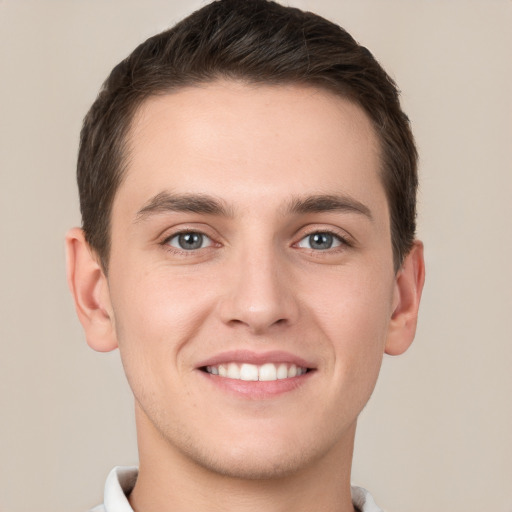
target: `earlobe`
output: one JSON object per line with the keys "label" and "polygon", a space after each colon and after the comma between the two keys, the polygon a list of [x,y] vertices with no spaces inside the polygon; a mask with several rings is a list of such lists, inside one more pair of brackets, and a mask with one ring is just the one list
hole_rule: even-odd
{"label": "earlobe", "polygon": [[85,239],[83,231],[78,228],[73,228],[66,234],[67,278],[69,287],[73,297],[78,317],[84,329],[88,345],[95,350],[104,352],[113,350],[118,347],[107,279],[98,260]]}
{"label": "earlobe", "polygon": [[399,355],[406,351],[412,342],[414,338],[416,330],[419,306],[425,278],[425,268],[423,252],[423,244],[419,241],[415,241],[411,250],[406,257],[401,268],[396,275],[393,308],[385,350],[386,353],[392,355]]}

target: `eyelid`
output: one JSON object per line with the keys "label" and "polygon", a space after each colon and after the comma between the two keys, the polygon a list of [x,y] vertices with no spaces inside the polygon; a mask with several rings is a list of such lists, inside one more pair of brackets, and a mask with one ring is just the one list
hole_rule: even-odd
{"label": "eyelid", "polygon": [[[298,241],[293,244],[293,246],[312,251],[318,253],[322,252],[327,253],[346,248],[353,248],[356,242],[349,233],[344,230],[330,226],[329,227],[317,225],[314,226],[309,226],[300,230],[300,233],[298,237]],[[334,237],[340,243],[332,248],[321,250],[298,246],[301,241],[315,234],[328,234]]]}
{"label": "eyelid", "polygon": [[[178,250],[182,250],[188,252],[196,251],[202,249],[209,247],[214,244],[213,240],[207,235],[201,232],[197,231],[185,230],[186,231],[177,232],[167,237],[164,243]],[[181,247],[173,245],[171,242],[172,240],[177,239],[184,234],[192,234],[199,235],[203,238],[203,242],[207,241],[209,242],[207,246],[196,248],[198,249],[185,249]]]}
{"label": "eyelid", "polygon": [[[219,237],[214,233],[211,232],[214,231],[203,224],[199,226],[195,225],[188,225],[174,226],[165,230],[160,236],[159,239],[158,244],[166,250],[178,255],[192,256],[198,253],[209,249],[213,247],[219,247],[223,245],[217,241]],[[207,246],[196,249],[183,249],[179,247],[171,245],[169,242],[174,238],[186,233],[192,233],[199,234],[208,239],[210,242]]]}
{"label": "eyelid", "polygon": [[333,239],[333,245],[325,249],[317,249],[323,251],[327,251],[345,245],[345,242],[337,235],[332,233],[326,232],[314,232],[301,238],[297,244],[297,246],[303,248],[307,249],[316,250],[314,248],[301,245],[304,242],[309,243],[309,239],[313,236],[317,234],[330,235]]}

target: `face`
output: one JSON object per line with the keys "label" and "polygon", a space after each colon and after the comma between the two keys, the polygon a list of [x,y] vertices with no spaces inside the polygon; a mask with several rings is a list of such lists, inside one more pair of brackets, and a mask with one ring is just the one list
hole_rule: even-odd
{"label": "face", "polygon": [[379,175],[379,146],[369,120],[360,108],[341,98],[313,88],[286,86],[252,86],[231,82],[218,82],[149,99],[140,109],[131,128],[127,172],[114,200],[108,286],[111,316],[127,376],[136,399],[140,439],[158,438],[166,449],[204,467],[225,474],[253,477],[283,474],[342,451],[353,438],[354,425],[376,382],[396,300],[396,289],[387,201]]}

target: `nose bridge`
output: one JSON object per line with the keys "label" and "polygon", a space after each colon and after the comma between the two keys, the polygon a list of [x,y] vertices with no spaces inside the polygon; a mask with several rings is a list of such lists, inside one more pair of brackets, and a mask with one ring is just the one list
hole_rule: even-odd
{"label": "nose bridge", "polygon": [[252,333],[260,333],[275,325],[294,322],[297,316],[297,307],[287,269],[285,256],[280,252],[273,242],[267,238],[251,244],[246,244],[233,256],[229,270],[229,274],[226,292],[222,302],[221,313],[223,321],[229,324],[244,324]]}

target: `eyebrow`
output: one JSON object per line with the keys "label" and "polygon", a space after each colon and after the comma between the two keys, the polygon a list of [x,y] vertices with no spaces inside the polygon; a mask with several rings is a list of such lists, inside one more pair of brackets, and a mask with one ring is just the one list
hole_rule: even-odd
{"label": "eyebrow", "polygon": [[293,198],[288,207],[288,212],[297,214],[318,213],[332,211],[344,212],[361,214],[365,216],[370,220],[374,220],[369,208],[361,202],[352,197],[347,195],[327,194],[319,194],[310,196]]}
{"label": "eyebrow", "polygon": [[[139,222],[155,214],[169,212],[186,212],[228,217],[234,217],[233,210],[222,200],[213,196],[202,194],[174,194],[164,191],[151,198],[136,214],[135,221]],[[333,211],[361,214],[373,220],[370,209],[358,200],[347,195],[329,194],[318,194],[301,197],[293,197],[284,211],[288,214],[300,214],[317,213]]]}
{"label": "eyebrow", "polygon": [[212,196],[200,194],[174,194],[164,191],[151,198],[137,213],[135,219],[136,222],[143,220],[154,214],[169,212],[187,212],[230,217],[233,216],[232,212],[223,201]]}

